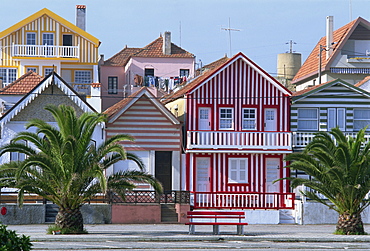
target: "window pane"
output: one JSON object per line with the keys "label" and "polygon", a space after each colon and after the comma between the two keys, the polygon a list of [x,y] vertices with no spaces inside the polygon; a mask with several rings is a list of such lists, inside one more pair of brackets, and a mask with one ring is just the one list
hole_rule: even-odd
{"label": "window pane", "polygon": [[221,108],[220,111],[220,129],[231,129],[233,126],[233,109],[229,108]]}
{"label": "window pane", "polygon": [[318,130],[318,110],[316,109],[298,109],[298,130]]}
{"label": "window pane", "polygon": [[309,118],[313,119],[313,118],[317,119],[317,109],[299,109],[298,112],[298,118]]}
{"label": "window pane", "polygon": [[229,164],[228,169],[228,182],[231,183],[248,183],[248,159],[246,158],[230,158],[228,162]]}
{"label": "window pane", "polygon": [[75,83],[83,83],[88,84],[92,83],[91,76],[91,72],[89,71],[75,71]]}
{"label": "window pane", "polygon": [[243,116],[242,129],[252,129],[250,130],[256,129],[256,113],[255,109],[243,109]]}
{"label": "window pane", "polygon": [[353,122],[354,126],[354,130],[357,131],[369,125],[370,125],[370,109],[354,109],[354,120]]}
{"label": "window pane", "polygon": [[108,93],[111,94],[117,94],[118,92],[118,77],[108,77]]}

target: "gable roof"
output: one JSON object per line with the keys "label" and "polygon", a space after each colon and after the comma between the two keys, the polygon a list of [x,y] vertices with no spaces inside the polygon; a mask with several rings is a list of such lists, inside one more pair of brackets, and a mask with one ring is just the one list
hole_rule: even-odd
{"label": "gable roof", "polygon": [[[322,71],[329,70],[332,62],[339,53],[353,32],[360,24],[370,29],[370,23],[364,19],[360,17],[345,25],[338,29],[333,32],[333,40],[335,43],[333,46],[333,52],[327,60],[326,57],[326,53],[321,53],[321,65]],[[306,60],[293,79],[291,83],[296,83],[309,77],[311,77],[318,73],[318,64],[319,60],[318,58],[320,46],[326,46],[326,35],[319,40],[319,41],[314,48]]]}
{"label": "gable roof", "polygon": [[109,123],[112,123],[117,119],[130,107],[138,100],[144,96],[148,98],[153,104],[155,106],[174,124],[180,124],[179,120],[149,91],[150,90],[146,87],[142,87],[136,92],[132,94],[128,97],[123,99],[114,105],[110,107],[102,113],[107,114]]}
{"label": "gable roof", "polygon": [[217,74],[231,64],[239,59],[241,59],[263,75],[276,85],[282,92],[290,96],[291,92],[287,89],[280,83],[276,79],[272,77],[256,64],[244,55],[244,54],[240,52],[231,58],[224,57],[206,66],[210,68],[208,71],[206,71],[201,75],[195,78],[191,82],[185,83],[183,87],[177,91],[174,92],[164,98],[162,102],[165,104],[182,97],[192,92],[198,88],[206,82],[210,78]]}
{"label": "gable roof", "polygon": [[10,84],[1,89],[0,90],[0,95],[24,95],[28,93],[38,85],[44,78],[41,76],[32,71],[29,71],[16,80]]}
{"label": "gable roof", "polygon": [[128,48],[127,46],[119,52],[104,62],[104,65],[115,66],[125,66],[131,57],[137,57],[158,58],[193,58],[194,55],[179,47],[173,43],[171,43],[171,54],[167,55],[163,54],[163,37],[161,36],[149,44],[142,48]]}
{"label": "gable roof", "polygon": [[99,46],[100,45],[100,41],[95,37],[80,28],[63,18],[51,11],[46,8],[44,8],[19,22],[1,32],[0,33],[0,38],[2,38],[21,28],[27,24],[38,18],[42,17],[43,15],[47,15],[76,33],[77,33],[82,36],[89,40],[95,44],[95,46]]}
{"label": "gable roof", "polygon": [[338,84],[343,86],[353,91],[361,94],[370,98],[370,93],[366,91],[347,82],[340,79],[334,79],[336,80],[329,81],[325,83],[307,88],[303,90],[296,92],[292,95],[292,103],[294,103],[302,99],[319,92],[322,90],[329,88],[334,85]]}
{"label": "gable roof", "polygon": [[71,88],[57,73],[53,72],[46,77],[12,107],[0,118],[0,123],[2,127],[5,124],[13,118],[35,99],[47,88],[52,85],[55,85],[68,97],[78,106],[85,112],[96,112],[94,108],[91,106],[78,95],[76,91]]}

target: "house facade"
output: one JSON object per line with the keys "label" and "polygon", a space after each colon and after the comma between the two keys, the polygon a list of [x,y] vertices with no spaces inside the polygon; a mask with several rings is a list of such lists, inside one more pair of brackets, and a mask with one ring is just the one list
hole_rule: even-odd
{"label": "house facade", "polygon": [[[296,87],[296,90],[299,91],[311,86],[319,85],[319,84],[334,80],[339,78],[351,84],[356,84],[370,74],[369,68],[370,60],[370,23],[366,20],[360,17],[345,25],[336,30],[333,29],[334,19],[332,16],[327,16],[326,36],[321,38],[312,51],[294,78],[292,82]],[[319,72],[319,65],[321,65],[321,69]]]}
{"label": "house facade", "polygon": [[3,87],[11,83],[30,70],[44,77],[54,71],[58,74],[79,93],[87,97],[88,101],[93,103],[96,110],[100,111],[100,103],[93,99],[100,99],[100,88],[97,96],[95,92],[101,87],[90,85],[98,82],[98,62],[99,58],[98,49],[101,41],[85,31],[85,25],[86,5],[76,5],[76,12],[78,23],[75,25],[49,10],[45,8],[33,14],[5,30],[0,32],[0,58],[1,62],[0,71]]}
{"label": "house facade", "polygon": [[183,81],[194,76],[195,60],[195,56],[171,42],[171,32],[165,32],[164,34],[143,48],[132,48],[126,47],[116,54],[107,60],[100,66],[101,70],[102,96],[102,106],[104,110],[118,102],[123,98],[128,96],[140,89],[142,86],[153,87],[157,87],[158,93],[154,93],[155,96],[161,96],[165,93],[167,93]]}
{"label": "house facade", "polygon": [[247,210],[250,215],[246,217],[250,223],[279,223],[279,209],[294,208],[294,195],[289,192],[289,185],[287,181],[273,182],[277,179],[290,176],[288,169],[283,168],[286,164],[284,160],[285,156],[291,152],[290,113],[290,92],[262,69],[240,52],[231,59],[224,58],[220,60],[209,70],[188,83],[181,89],[166,97],[164,103],[173,112],[180,107],[184,107],[184,115],[186,138],[186,164],[184,189],[190,191],[193,195],[193,209],[230,209]]}

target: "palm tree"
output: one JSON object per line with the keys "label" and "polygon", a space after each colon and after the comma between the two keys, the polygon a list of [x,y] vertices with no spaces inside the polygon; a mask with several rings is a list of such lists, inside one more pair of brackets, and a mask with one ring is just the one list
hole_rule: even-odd
{"label": "palm tree", "polygon": [[[80,117],[76,116],[75,110],[69,106],[60,105],[60,106],[49,105],[44,108],[51,112],[57,123],[57,128],[40,119],[33,119],[26,125],[27,129],[32,127],[36,128],[36,132],[19,132],[10,143],[0,148],[0,156],[10,152],[16,152],[24,154],[28,157],[22,161],[12,161],[0,166],[0,185],[18,189],[18,203],[22,205],[25,193],[32,193],[37,194],[59,206],[59,210],[55,222],[57,228],[64,229],[72,229],[76,232],[83,232],[83,221],[80,207],[99,193],[105,193],[110,185],[121,194],[126,189],[131,189],[135,188],[134,181],[145,182],[151,184],[159,192],[163,191],[160,183],[151,175],[145,173],[143,164],[139,158],[132,154],[127,154],[119,142],[126,140],[134,140],[131,136],[122,134],[111,137],[97,147],[92,142],[92,135],[95,127],[106,121],[106,115],[94,113],[83,113]],[[107,178],[104,171],[113,164],[126,159],[134,160],[138,165],[141,171],[130,171],[115,174],[111,177]],[[19,143],[20,140],[30,142],[26,145]]]}
{"label": "palm tree", "polygon": [[309,179],[294,177],[286,178],[291,180],[291,185],[294,189],[301,184],[311,189],[311,191],[301,191],[302,194],[313,200],[323,204],[339,213],[339,217],[336,228],[338,234],[365,234],[361,214],[366,207],[369,206],[370,201],[365,199],[370,189],[370,142],[365,143],[365,134],[366,128],[359,131],[355,138],[351,137],[346,137],[342,131],[338,128],[334,128],[329,132],[318,132],[302,153],[293,153],[287,156],[286,160],[292,162],[287,167],[293,170],[299,170],[312,177]]}

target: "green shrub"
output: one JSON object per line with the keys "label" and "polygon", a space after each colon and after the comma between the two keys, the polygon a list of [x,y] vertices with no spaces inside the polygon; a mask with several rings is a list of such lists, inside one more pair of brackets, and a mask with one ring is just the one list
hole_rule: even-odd
{"label": "green shrub", "polygon": [[15,231],[11,230],[8,230],[6,225],[4,225],[0,224],[0,251],[27,251],[31,250],[32,245],[29,236],[21,235],[23,236],[18,236]]}
{"label": "green shrub", "polygon": [[63,229],[55,225],[51,225],[48,227],[47,234],[86,234],[89,233],[85,230],[87,229],[83,229],[83,231],[81,231],[77,228],[63,228]]}

